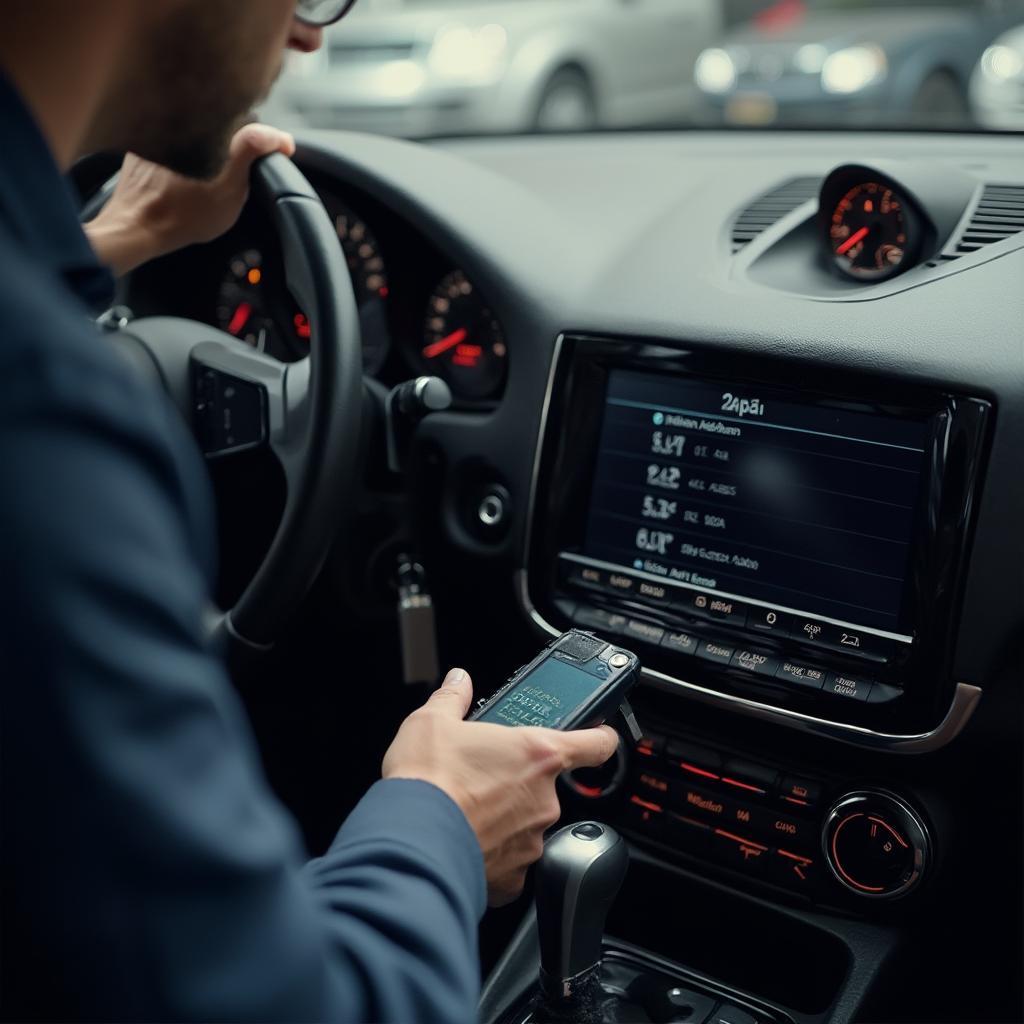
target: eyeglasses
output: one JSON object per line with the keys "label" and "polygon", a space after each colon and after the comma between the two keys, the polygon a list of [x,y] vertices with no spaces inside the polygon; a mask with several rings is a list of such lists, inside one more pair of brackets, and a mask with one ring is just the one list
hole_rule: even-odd
{"label": "eyeglasses", "polygon": [[325,27],[338,21],[347,14],[354,4],[356,0],[297,0],[296,16],[303,22],[314,27]]}

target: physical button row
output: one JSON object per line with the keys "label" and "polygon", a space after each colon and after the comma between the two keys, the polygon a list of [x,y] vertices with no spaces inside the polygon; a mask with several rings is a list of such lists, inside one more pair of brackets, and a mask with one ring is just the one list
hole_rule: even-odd
{"label": "physical button row", "polygon": [[778,883],[797,890],[809,890],[816,875],[816,858],[782,847],[774,847],[747,837],[741,833],[669,808],[663,803],[644,795],[633,793],[627,802],[626,823],[643,834],[669,843],[681,851],[706,858],[757,877],[766,877]]}
{"label": "physical button row", "polygon": [[685,589],[627,574],[566,562],[566,580],[574,586],[616,594],[656,606],[669,607],[687,616],[717,621],[735,628],[745,628],[781,639],[794,639],[814,646],[878,660],[886,660],[892,656],[894,645],[889,639],[851,627],[842,627],[814,618],[798,616],[768,607],[751,605],[708,591]]}
{"label": "physical button row", "polygon": [[588,628],[616,633],[679,654],[689,655],[713,664],[742,671],[748,674],[866,703],[888,703],[902,696],[901,689],[858,676],[828,671],[749,649],[737,644],[705,639],[690,632],[675,631],[621,614],[579,605],[574,616],[576,622]]}
{"label": "physical button row", "polygon": [[748,800],[770,798],[779,800],[794,812],[807,813],[815,810],[821,802],[822,786],[810,779],[780,773],[769,766],[736,758],[724,758],[719,752],[689,741],[666,738],[658,734],[647,732],[635,746],[640,771],[662,773],[685,779],[690,784],[705,786],[721,786],[735,797]]}

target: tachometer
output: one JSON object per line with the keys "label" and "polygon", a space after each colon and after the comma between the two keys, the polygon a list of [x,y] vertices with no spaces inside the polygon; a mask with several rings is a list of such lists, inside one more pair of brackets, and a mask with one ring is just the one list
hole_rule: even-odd
{"label": "tachometer", "polygon": [[441,281],[431,296],[428,305],[421,356],[428,371],[444,378],[458,396],[471,400],[481,400],[495,397],[503,387],[507,365],[507,348],[501,327],[492,311],[462,271],[453,271]]}
{"label": "tachometer", "polygon": [[376,238],[366,223],[351,210],[340,204],[335,203],[330,207],[334,213],[335,227],[349,268],[359,312],[363,351],[364,370],[371,375],[379,371],[385,360],[390,345],[386,303],[389,293],[389,284],[385,261]]}
{"label": "tachometer", "polygon": [[855,186],[844,194],[833,209],[829,230],[829,241],[835,265],[844,274],[860,280],[880,280],[893,275],[905,268],[912,242],[907,214],[907,204],[894,189],[880,182],[868,181]]}
{"label": "tachometer", "polygon": [[277,351],[280,344],[280,332],[272,314],[266,292],[262,253],[255,248],[234,255],[230,260],[218,293],[217,320],[221,329],[241,339],[261,351]]}

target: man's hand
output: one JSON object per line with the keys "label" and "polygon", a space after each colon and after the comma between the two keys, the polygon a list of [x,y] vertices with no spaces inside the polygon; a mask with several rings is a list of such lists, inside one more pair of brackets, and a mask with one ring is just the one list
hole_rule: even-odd
{"label": "man's hand", "polygon": [[437,785],[462,809],[477,836],[484,855],[490,902],[495,906],[512,901],[522,890],[527,869],[543,852],[543,833],[561,816],[554,781],[563,770],[602,764],[615,753],[619,736],[608,726],[570,732],[463,721],[472,699],[472,684],[467,672],[454,668],[426,703],[405,720],[383,761],[382,777],[418,779]]}
{"label": "man's hand", "polygon": [[294,139],[286,133],[260,124],[250,124],[239,130],[232,140],[228,164],[217,178],[207,182],[192,180],[129,153],[125,160],[116,187],[104,210],[84,228],[98,257],[119,276],[150,260],[191,244],[211,241],[224,233],[235,223],[248,196],[251,167],[255,160],[275,152],[293,156],[295,149]]}

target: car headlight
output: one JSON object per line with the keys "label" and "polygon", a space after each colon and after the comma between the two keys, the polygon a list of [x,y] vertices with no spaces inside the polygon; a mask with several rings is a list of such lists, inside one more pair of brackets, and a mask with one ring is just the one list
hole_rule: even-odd
{"label": "car headlight", "polygon": [[698,56],[694,69],[694,81],[701,90],[708,93],[724,93],[732,89],[736,82],[737,74],[735,62],[728,52],[719,48],[710,48],[705,50]]}
{"label": "car headlight", "polygon": [[440,76],[454,79],[475,80],[486,79],[493,76],[499,68],[507,47],[507,33],[501,25],[489,24],[476,29],[460,25],[450,25],[440,30],[435,37],[429,56],[430,69]]}
{"label": "car headlight", "polygon": [[1001,84],[1024,75],[1024,56],[1020,51],[1004,44],[995,44],[985,49],[980,62],[981,70],[985,78],[992,82]]}
{"label": "car headlight", "polygon": [[867,45],[846,48],[830,54],[824,61],[821,71],[821,83],[825,91],[834,94],[850,94],[861,90],[883,78],[887,71],[887,63],[885,55],[880,47]]}

